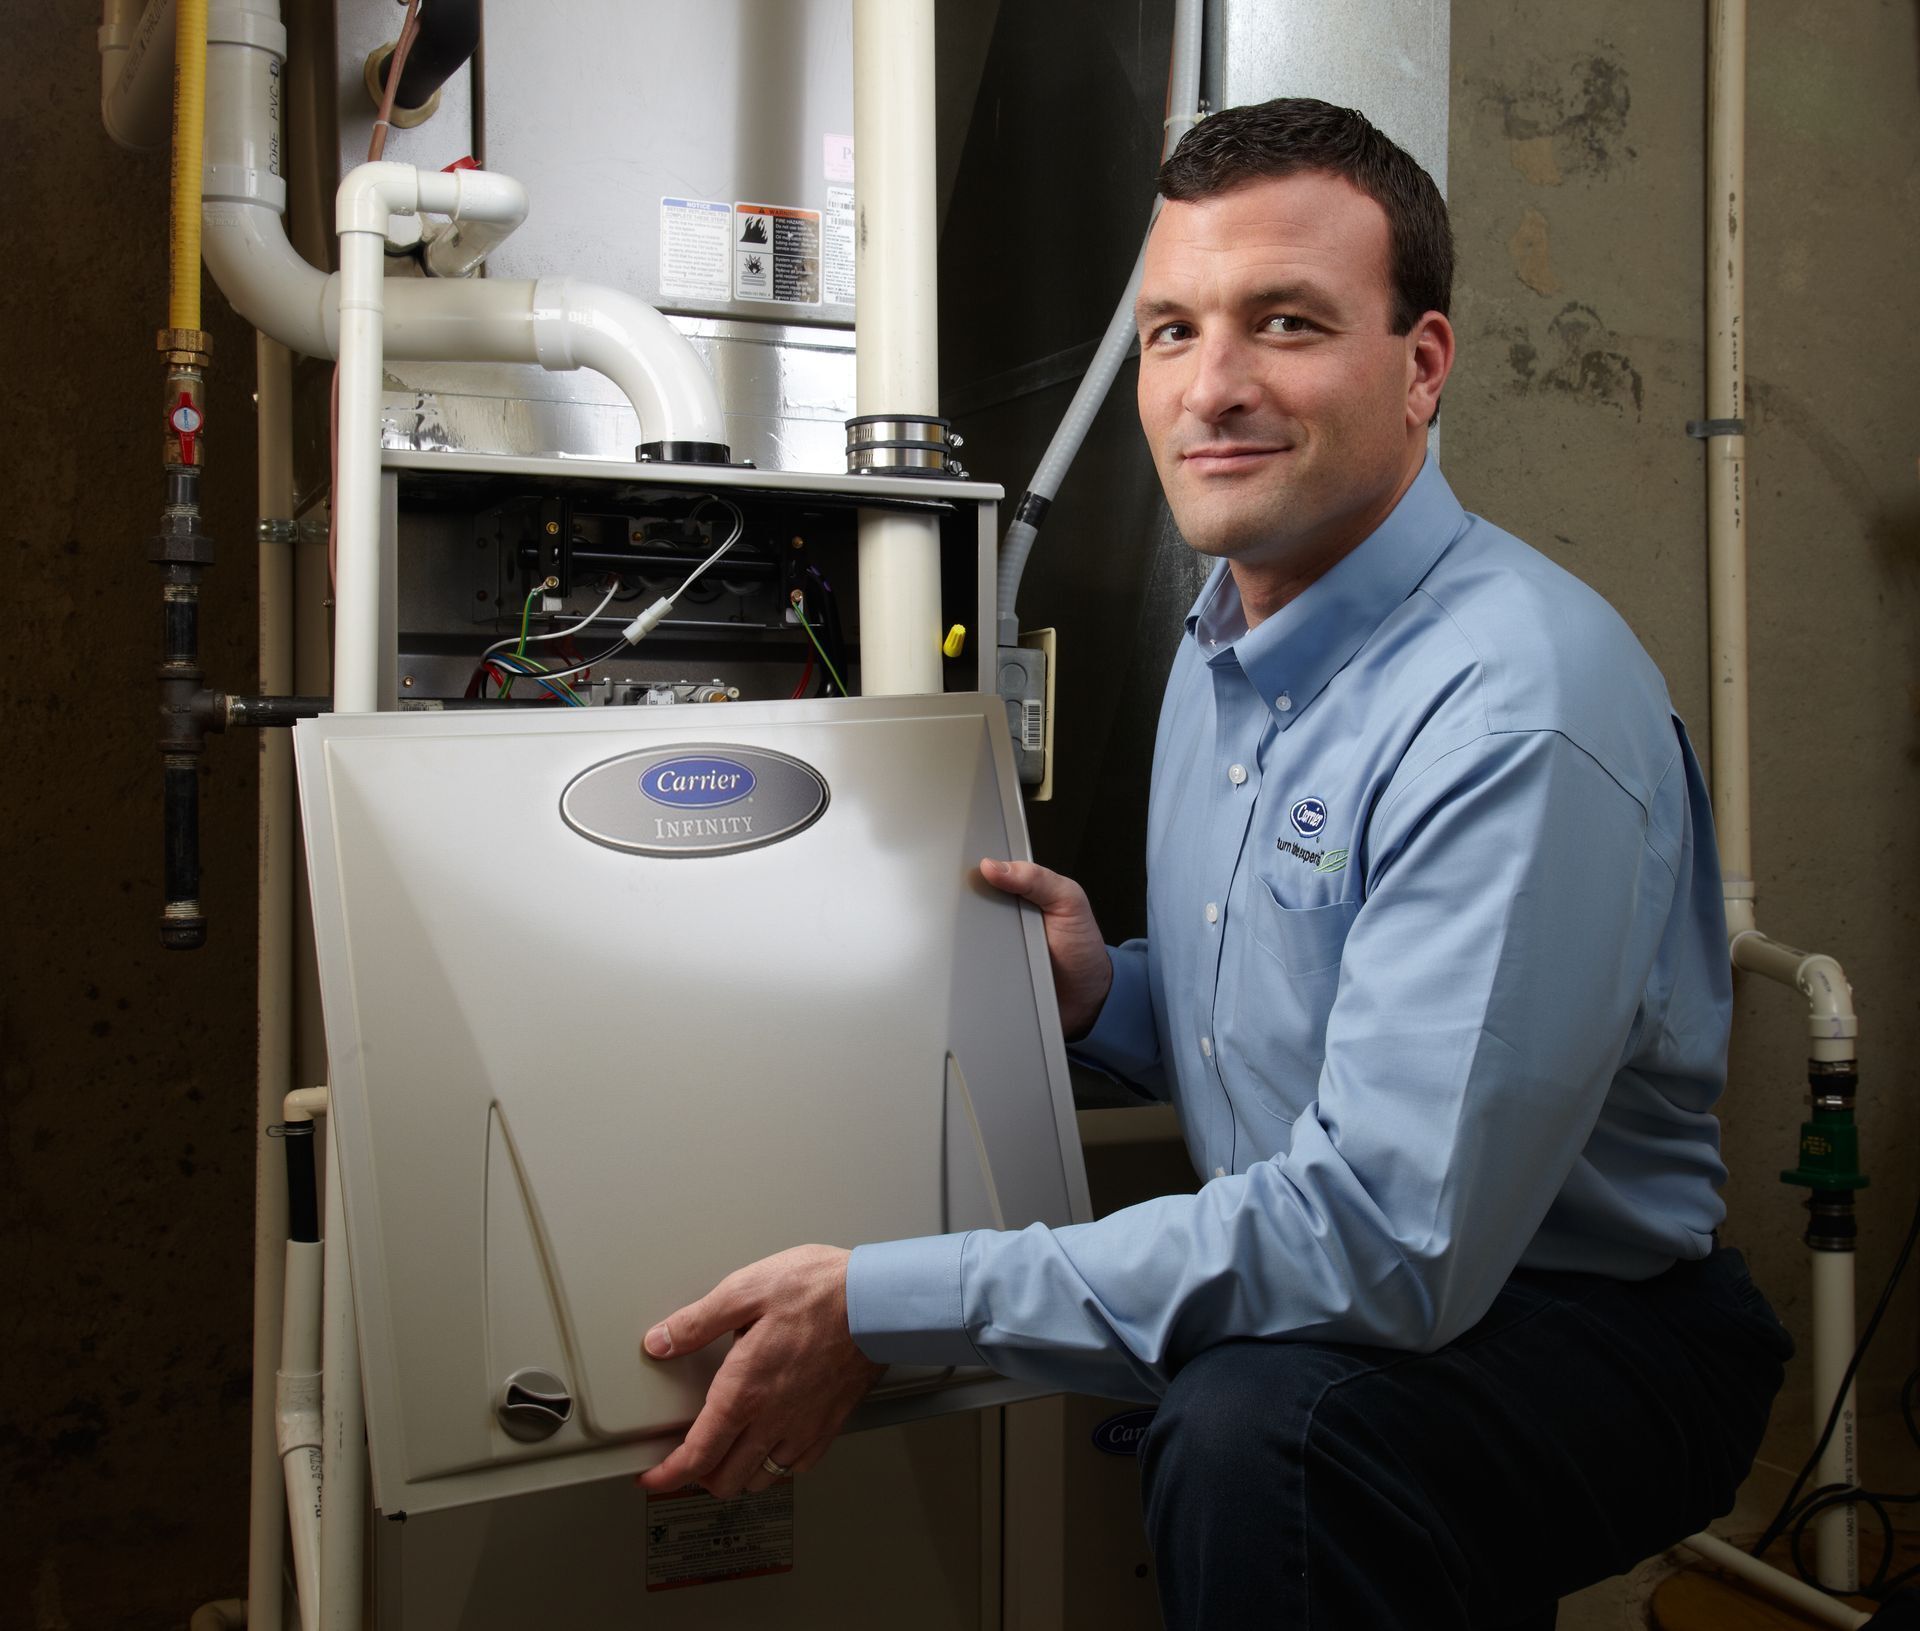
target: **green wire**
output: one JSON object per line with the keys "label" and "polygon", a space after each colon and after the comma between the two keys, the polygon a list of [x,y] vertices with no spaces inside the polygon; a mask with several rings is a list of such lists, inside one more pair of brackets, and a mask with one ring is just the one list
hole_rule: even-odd
{"label": "green wire", "polygon": [[[525,648],[528,638],[532,602],[551,584],[552,580],[548,579],[534,586],[529,592],[523,604],[523,611],[519,634],[519,640],[513,655],[516,659],[525,660]],[[500,693],[502,699],[510,696],[512,681],[508,678]]]}
{"label": "green wire", "polygon": [[806,616],[801,599],[795,598],[791,603],[801,625],[807,634],[833,682],[843,697],[851,695],[823,648]]}

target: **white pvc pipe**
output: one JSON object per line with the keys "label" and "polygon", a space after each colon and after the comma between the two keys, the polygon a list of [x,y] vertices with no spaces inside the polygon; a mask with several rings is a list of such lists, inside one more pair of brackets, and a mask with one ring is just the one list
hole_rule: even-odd
{"label": "white pvc pipe", "polygon": [[1800,991],[1808,1000],[1809,1058],[1833,1064],[1857,1058],[1859,1026],[1852,1002],[1852,989],[1840,964],[1829,955],[1805,952],[1750,929],[1735,932],[1731,939],[1731,955],[1735,968],[1753,972]]}
{"label": "white pvc pipe", "polygon": [[322,1367],[325,1382],[322,1406],[326,1496],[321,1513],[320,1622],[323,1631],[360,1631],[365,1571],[365,1531],[370,1515],[364,1405],[335,1122],[329,1115],[327,1125],[324,1224]]}
{"label": "white pvc pipe", "polygon": [[[1711,670],[1711,769],[1713,809],[1731,933],[1754,927],[1749,736],[1744,451],[1743,434],[1716,434],[1706,439]],[[1744,254],[1743,221],[1746,0],[1711,0],[1709,19],[1708,223],[1706,409],[1709,421],[1738,422],[1744,413]]]}
{"label": "white pvc pipe", "polygon": [[[385,288],[384,354],[393,359],[534,363],[553,371],[587,368],[605,375],[629,397],[646,441],[727,443],[724,419],[712,380],[689,342],[652,308],[622,292],[575,280],[395,279]],[[281,100],[275,88],[286,46],[277,0],[227,0],[210,11],[203,259],[233,309],[264,333],[305,356],[338,357],[340,280],[309,265],[289,243],[282,220],[286,190],[279,173]],[[469,253],[497,246],[505,224],[464,216],[459,236]]]}
{"label": "white pvc pipe", "polygon": [[[1744,457],[1744,134],[1746,91],[1746,0],[1711,0],[1708,25],[1707,354],[1706,382],[1712,799],[1733,965],[1792,986],[1809,999],[1809,1057],[1826,1064],[1852,1061],[1857,1055],[1858,1027],[1845,974],[1836,960],[1776,942],[1758,931],[1752,844]],[[1817,1433],[1823,1427],[1855,1342],[1854,1254],[1816,1251],[1813,1257],[1814,1301],[1813,1407]],[[1856,1516],[1853,1506],[1829,1509],[1817,1521],[1818,1577],[1830,1586],[1850,1590],[1858,1581]],[[1854,1403],[1850,1389],[1837,1430],[1819,1464],[1822,1483],[1855,1482]]]}
{"label": "white pvc pipe", "polygon": [[[284,1169],[267,1131],[278,1115],[292,1066],[294,817],[290,732],[258,731],[256,1153],[254,1259],[253,1402],[247,1618],[254,1631],[281,1631],[284,1509],[278,1465],[275,1374],[279,1368],[287,1205]],[[259,543],[257,615],[261,690],[269,694],[293,694],[293,490],[291,460],[291,357],[285,348],[261,335],[256,342]]]}
{"label": "white pvc pipe", "polygon": [[420,172],[411,166],[386,162],[361,165],[344,176],[336,197],[336,225],[340,238],[339,413],[335,479],[336,579],[334,708],[342,714],[380,710],[381,584],[379,481],[384,340],[385,249],[391,216],[430,212],[510,230],[526,216],[525,190],[509,177],[486,171]]}
{"label": "white pvc pipe", "polygon": [[[1813,1310],[1812,1387],[1815,1435],[1824,1429],[1839,1384],[1852,1357],[1855,1340],[1855,1256],[1854,1252],[1812,1251]],[[1857,1509],[1851,1503],[1826,1509],[1815,1518],[1816,1578],[1829,1590],[1852,1593],[1859,1587]],[[1855,1388],[1849,1382],[1833,1434],[1819,1460],[1816,1487],[1834,1485],[1858,1487],[1858,1469]]]}
{"label": "white pvc pipe", "polygon": [[[853,18],[856,188],[856,413],[936,416],[939,410],[937,328],[937,185],[934,126],[934,0],[855,0]],[[861,690],[865,694],[927,694],[941,691],[939,518],[863,509],[859,516]]]}
{"label": "white pvc pipe", "polygon": [[175,25],[175,0],[150,0],[143,11],[134,0],[103,0],[102,19],[97,36],[101,70],[101,118],[109,137],[129,151],[152,152],[166,146],[169,136]]}
{"label": "white pvc pipe", "polygon": [[1871,1616],[1852,1607],[1759,1560],[1718,1537],[1703,1533],[1688,1537],[1683,1544],[1711,1562],[1789,1604],[1824,1625],[1852,1631],[1867,1624]]}
{"label": "white pvc pipe", "polygon": [[325,1248],[322,1243],[287,1240],[284,1245],[284,1294],[280,1365],[276,1373],[276,1445],[283,1469],[302,1631],[317,1631],[323,1598],[321,1575],[322,1492],[324,1463],[322,1322]]}

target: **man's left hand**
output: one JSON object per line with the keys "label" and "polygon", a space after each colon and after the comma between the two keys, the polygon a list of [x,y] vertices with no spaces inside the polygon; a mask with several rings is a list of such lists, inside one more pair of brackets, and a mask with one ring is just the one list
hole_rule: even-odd
{"label": "man's left hand", "polygon": [[697,1483],[719,1498],[764,1489],[776,1480],[764,1465],[768,1459],[796,1473],[807,1470],[825,1455],[845,1420],[885,1369],[864,1357],[850,1335],[846,1307],[846,1266],[850,1254],[842,1248],[813,1245],[791,1249],[736,1271],[700,1300],[674,1313],[647,1333],[643,1348],[656,1361],[694,1353],[730,1331],[737,1337],[709,1388],[705,1404],[679,1447],[637,1481],[651,1492],[665,1492]]}

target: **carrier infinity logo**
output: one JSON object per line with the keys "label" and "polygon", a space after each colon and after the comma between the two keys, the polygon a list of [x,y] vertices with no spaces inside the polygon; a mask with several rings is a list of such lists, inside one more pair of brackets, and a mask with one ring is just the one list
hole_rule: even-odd
{"label": "carrier infinity logo", "polygon": [[669,760],[648,767],[639,779],[640,788],[648,798],[660,804],[682,808],[714,808],[749,797],[756,786],[756,776],[746,765],[726,758],[688,757]]}
{"label": "carrier infinity logo", "polygon": [[831,798],[826,780],[818,770],[789,754],[743,744],[682,742],[624,753],[585,768],[568,783],[561,794],[559,814],[568,827],[594,843],[633,854],[658,857],[717,857],[798,837],[823,815]]}

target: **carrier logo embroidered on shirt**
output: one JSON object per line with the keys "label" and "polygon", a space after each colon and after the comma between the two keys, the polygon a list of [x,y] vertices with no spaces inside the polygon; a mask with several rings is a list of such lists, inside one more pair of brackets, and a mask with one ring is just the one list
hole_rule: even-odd
{"label": "carrier logo embroidered on shirt", "polygon": [[1320,836],[1324,829],[1328,816],[1327,808],[1323,801],[1315,797],[1306,797],[1294,804],[1290,811],[1290,820],[1295,830],[1302,838],[1311,840]]}

